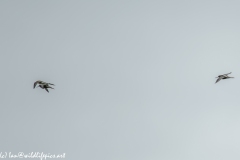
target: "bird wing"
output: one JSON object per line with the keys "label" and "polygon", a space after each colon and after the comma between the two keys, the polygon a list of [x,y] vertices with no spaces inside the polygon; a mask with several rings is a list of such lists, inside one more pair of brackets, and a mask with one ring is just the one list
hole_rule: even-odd
{"label": "bird wing", "polygon": [[219,82],[223,77],[219,77],[216,81],[215,83]]}
{"label": "bird wing", "polygon": [[48,92],[49,92],[47,88],[44,89]]}
{"label": "bird wing", "polygon": [[33,88],[37,87],[36,86],[39,82],[40,81],[36,81],[34,84]]}
{"label": "bird wing", "polygon": [[226,75],[233,73],[232,72],[228,73],[223,75]]}
{"label": "bird wing", "polygon": [[40,84],[46,85],[49,84],[43,81],[41,81]]}
{"label": "bird wing", "polygon": [[48,88],[55,89],[50,86],[46,86],[46,88]]}

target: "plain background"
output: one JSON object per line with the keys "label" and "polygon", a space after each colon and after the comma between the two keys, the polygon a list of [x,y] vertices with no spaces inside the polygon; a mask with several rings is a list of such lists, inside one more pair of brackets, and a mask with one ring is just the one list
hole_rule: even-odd
{"label": "plain background", "polygon": [[[41,152],[55,154],[66,153],[66,159],[91,160],[224,160],[240,160],[240,111],[239,107],[240,85],[240,40],[239,1],[229,0],[203,0],[199,1],[185,0],[127,0],[117,1],[111,0],[73,1],[69,0],[35,1],[30,0],[12,1],[2,0],[0,4],[0,69],[1,77],[0,104],[1,108],[0,117],[0,151],[18,153]],[[33,84],[37,79],[56,84],[53,90],[49,93],[39,88],[33,90]],[[214,85],[217,75],[231,72],[235,79],[223,80]]]}

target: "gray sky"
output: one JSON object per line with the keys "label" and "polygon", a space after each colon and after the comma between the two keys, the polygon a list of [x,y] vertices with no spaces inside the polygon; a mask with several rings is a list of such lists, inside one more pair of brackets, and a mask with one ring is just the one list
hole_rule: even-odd
{"label": "gray sky", "polygon": [[[187,0],[183,1],[128,0],[116,1],[109,0],[97,1],[65,1],[61,0],[43,1],[22,0],[18,1],[5,1],[0,1],[0,53],[1,83],[0,100],[1,112],[0,120],[1,132],[0,152],[42,152],[54,154],[66,153],[67,159],[90,160],[224,160],[238,160],[240,156],[239,148],[240,140],[240,111],[239,107],[240,83],[240,40],[239,1],[204,0],[198,1]],[[56,84],[55,89],[48,93],[41,89],[32,89],[33,84],[37,79]],[[225,80],[215,84],[215,77],[231,71],[235,79]]]}

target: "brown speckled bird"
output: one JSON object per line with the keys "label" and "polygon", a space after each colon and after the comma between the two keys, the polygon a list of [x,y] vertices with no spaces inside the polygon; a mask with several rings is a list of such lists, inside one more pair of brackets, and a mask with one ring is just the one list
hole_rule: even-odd
{"label": "brown speckled bird", "polygon": [[48,92],[49,92],[47,88],[55,89],[48,85],[53,85],[55,84],[47,83],[39,80],[35,82],[33,86],[34,89],[38,83],[39,84],[38,88],[39,87],[46,90]]}
{"label": "brown speckled bird", "polygon": [[42,85],[46,85],[44,84],[49,85],[53,85],[55,84],[47,83],[43,81],[38,80],[38,81],[35,82],[33,88],[35,88],[37,84]]}
{"label": "brown speckled bird", "polygon": [[215,78],[218,78],[215,83],[219,82],[221,79],[226,79],[233,78],[235,77],[230,77],[227,75],[231,74],[231,72],[226,74],[220,75],[217,77]]}

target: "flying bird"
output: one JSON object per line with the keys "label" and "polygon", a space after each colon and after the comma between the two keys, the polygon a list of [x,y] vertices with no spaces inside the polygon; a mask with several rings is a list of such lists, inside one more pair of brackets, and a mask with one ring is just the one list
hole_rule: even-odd
{"label": "flying bird", "polygon": [[35,82],[33,86],[33,88],[35,88],[37,84],[42,85],[53,85],[55,84],[47,83],[39,80]]}
{"label": "flying bird", "polygon": [[50,86],[46,84],[41,84],[37,87],[43,88],[41,89],[45,89],[49,94],[48,88],[55,89]]}
{"label": "flying bird", "polygon": [[47,83],[39,80],[35,82],[33,86],[34,89],[38,83],[39,84],[38,88],[39,87],[46,90],[48,92],[49,92],[48,89],[48,88],[55,89],[48,85],[53,85],[55,84]]}
{"label": "flying bird", "polygon": [[226,74],[220,75],[217,77],[215,78],[218,78],[215,83],[219,82],[221,79],[226,79],[233,78],[235,77],[229,77],[228,75],[232,73],[233,72],[231,72]]}

